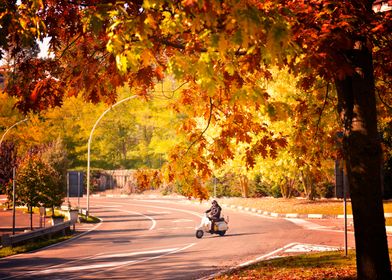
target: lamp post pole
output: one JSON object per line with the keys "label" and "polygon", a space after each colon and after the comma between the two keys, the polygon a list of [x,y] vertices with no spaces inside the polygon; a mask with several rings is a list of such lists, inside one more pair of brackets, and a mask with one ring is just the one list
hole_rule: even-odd
{"label": "lamp post pole", "polygon": [[12,218],[13,216],[12,223],[12,234],[15,235],[15,218],[16,214],[15,209],[16,197],[15,199],[16,191],[16,181],[15,183],[16,177],[16,169],[17,168],[13,167],[13,203]]}
{"label": "lamp post pole", "polygon": [[123,99],[119,101],[110,107],[102,113],[95,123],[90,133],[88,144],[87,164],[87,194],[86,192],[87,198],[87,205],[86,214],[88,217],[89,213],[89,206],[90,186],[90,157],[91,145],[93,133],[96,127],[100,121],[111,109],[124,102],[137,97],[137,95],[133,95],[131,96]]}

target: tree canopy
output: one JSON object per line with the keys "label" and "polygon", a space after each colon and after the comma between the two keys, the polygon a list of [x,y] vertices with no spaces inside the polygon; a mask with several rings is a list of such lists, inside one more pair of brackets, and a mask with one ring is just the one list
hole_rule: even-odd
{"label": "tree canopy", "polygon": [[[373,1],[303,0],[256,1],[218,0],[207,1],[191,0],[177,1],[155,0],[138,1],[92,0],[68,1],[1,1],[1,28],[0,47],[9,51],[13,57],[5,90],[18,98],[18,109],[38,111],[62,104],[64,96],[81,94],[88,101],[113,103],[117,97],[116,88],[126,84],[139,95],[148,100],[156,83],[168,76],[186,84],[172,108],[184,115],[182,129],[187,135],[185,141],[176,148],[169,159],[172,164],[167,167],[168,176],[179,178],[192,187],[196,195],[204,197],[201,179],[209,176],[211,163],[218,166],[233,158],[238,144],[245,144],[244,159],[247,167],[253,167],[257,156],[276,158],[278,149],[289,144],[283,132],[270,130],[270,125],[250,113],[281,107],[271,105],[271,99],[263,83],[272,79],[271,66],[286,67],[300,78],[298,85],[304,90],[302,106],[308,106],[319,80],[333,84],[338,98],[336,106],[342,123],[343,139],[343,156],[349,180],[353,209],[356,238],[358,277],[366,279],[390,278],[390,265],[387,248],[385,225],[381,200],[381,149],[377,126],[375,85],[383,99],[390,88],[391,58],[391,12],[375,13],[372,9]],[[50,36],[50,48],[54,58],[44,60],[33,58],[25,51],[27,46],[34,46],[35,40]],[[213,139],[206,139],[206,130],[213,126],[219,128]]]}

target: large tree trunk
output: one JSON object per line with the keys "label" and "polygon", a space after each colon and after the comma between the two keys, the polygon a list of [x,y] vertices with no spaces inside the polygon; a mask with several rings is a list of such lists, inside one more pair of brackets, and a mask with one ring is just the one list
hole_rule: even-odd
{"label": "large tree trunk", "polygon": [[344,135],[343,144],[346,167],[350,188],[350,192],[354,221],[357,269],[357,279],[392,279],[390,265],[382,199],[381,184],[381,150],[379,136],[377,130],[377,119],[373,70],[371,53],[364,43],[358,43],[356,48],[347,54],[356,69],[356,73],[341,80],[336,81],[339,103],[338,108],[344,123]]}
{"label": "large tree trunk", "polygon": [[312,181],[312,176],[306,167],[306,171],[300,171],[300,176],[306,198],[310,200],[314,200],[315,193],[313,179]]}
{"label": "large tree trunk", "polygon": [[249,194],[249,182],[248,178],[244,175],[240,175],[239,177],[240,183],[242,194],[242,195],[244,198],[248,198]]}

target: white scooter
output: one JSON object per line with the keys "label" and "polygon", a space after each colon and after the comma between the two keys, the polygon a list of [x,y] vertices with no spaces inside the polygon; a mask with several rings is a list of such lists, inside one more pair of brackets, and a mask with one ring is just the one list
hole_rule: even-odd
{"label": "white scooter", "polygon": [[196,237],[198,238],[202,238],[204,234],[204,232],[214,234],[218,234],[223,237],[228,229],[228,218],[226,221],[223,217],[218,221],[214,223],[214,228],[215,229],[211,230],[211,223],[212,223],[207,214],[206,212],[202,218],[200,226],[196,228]]}

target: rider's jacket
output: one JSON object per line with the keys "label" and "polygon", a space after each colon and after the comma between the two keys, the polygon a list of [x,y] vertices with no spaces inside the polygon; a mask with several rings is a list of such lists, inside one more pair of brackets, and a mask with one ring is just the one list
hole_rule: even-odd
{"label": "rider's jacket", "polygon": [[206,213],[210,213],[210,218],[214,220],[218,220],[220,217],[222,208],[221,210],[221,208],[217,203],[216,205],[212,205],[212,207],[206,211]]}

